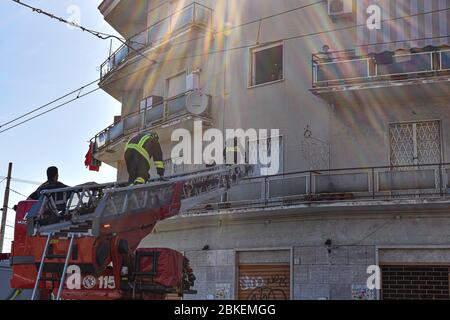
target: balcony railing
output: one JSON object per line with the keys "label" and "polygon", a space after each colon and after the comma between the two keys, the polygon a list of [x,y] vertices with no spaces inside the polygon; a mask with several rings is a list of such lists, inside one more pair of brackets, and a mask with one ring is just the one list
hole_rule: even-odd
{"label": "balcony railing", "polygon": [[362,56],[357,56],[349,52],[314,54],[312,59],[313,65],[313,88],[321,88],[368,83],[380,81],[394,81],[425,78],[442,74],[447,74],[450,70],[450,50],[414,53],[400,54],[389,56],[383,60],[380,55]]}
{"label": "balcony railing", "polygon": [[[114,143],[135,132],[142,130],[154,128],[167,123],[171,121],[190,114],[186,107],[186,99],[188,92],[187,92],[140,110],[141,111],[128,115],[99,133],[92,140],[94,143],[94,153]],[[205,117],[209,115],[209,109],[204,113]],[[209,95],[208,99],[212,99]],[[212,105],[210,101],[209,106]]]}
{"label": "balcony railing", "polygon": [[165,161],[165,175],[168,176],[176,175],[204,170],[206,167],[205,165],[191,164],[176,164],[176,159],[170,159]]}
{"label": "balcony railing", "polygon": [[180,32],[190,27],[195,26],[201,27],[207,29],[212,29],[212,14],[213,10],[201,4],[195,2],[153,25],[144,31],[134,36],[127,40],[127,44],[122,46],[116,51],[100,66],[101,80],[109,73],[121,65],[124,61],[140,52],[144,49],[154,47]]}
{"label": "balcony railing", "polygon": [[228,193],[227,203],[220,202],[204,204],[194,208],[193,213],[199,213],[223,208],[227,209],[238,208],[236,209],[263,208],[273,206],[296,205],[316,203],[329,203],[351,201],[366,201],[370,202],[388,200],[410,200],[450,198],[450,164],[434,164],[430,165],[387,167],[375,167],[308,171],[265,177],[250,178],[235,186]]}

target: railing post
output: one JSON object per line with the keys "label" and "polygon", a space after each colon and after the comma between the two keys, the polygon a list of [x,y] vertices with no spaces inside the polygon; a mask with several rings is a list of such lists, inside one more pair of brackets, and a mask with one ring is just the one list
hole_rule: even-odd
{"label": "railing post", "polygon": [[440,194],[442,198],[444,195],[444,188],[443,171],[443,165],[441,162],[439,165],[440,188]]}
{"label": "railing post", "polygon": [[143,116],[143,127],[145,130],[146,126],[147,113],[148,109],[146,104],[144,109]]}
{"label": "railing post", "polygon": [[370,65],[370,59],[368,59],[370,58],[366,59],[367,67],[367,78],[371,78]]}
{"label": "railing post", "polygon": [[375,184],[375,168],[372,168],[372,193],[373,199],[374,201],[376,197]]}
{"label": "railing post", "polygon": [[197,6],[197,5],[195,2],[193,5],[193,9],[192,22],[193,24],[196,23],[197,19],[196,21]]}
{"label": "railing post", "polygon": [[264,194],[265,206],[269,205],[268,204],[268,177],[265,177],[264,180]]}
{"label": "railing post", "polygon": [[313,193],[312,192],[312,171],[309,171],[309,196],[311,197]]}
{"label": "railing post", "polygon": [[315,64],[313,58],[312,60],[312,87],[315,87],[317,81],[316,70],[317,68]]}

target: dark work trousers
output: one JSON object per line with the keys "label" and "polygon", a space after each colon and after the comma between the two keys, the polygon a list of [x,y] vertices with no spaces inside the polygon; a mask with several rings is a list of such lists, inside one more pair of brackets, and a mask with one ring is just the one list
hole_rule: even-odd
{"label": "dark work trousers", "polygon": [[137,178],[142,178],[146,181],[148,181],[150,177],[149,172],[150,168],[148,163],[146,159],[139,153],[136,150],[130,149],[125,152],[125,159],[129,176],[129,182],[130,184],[134,183]]}

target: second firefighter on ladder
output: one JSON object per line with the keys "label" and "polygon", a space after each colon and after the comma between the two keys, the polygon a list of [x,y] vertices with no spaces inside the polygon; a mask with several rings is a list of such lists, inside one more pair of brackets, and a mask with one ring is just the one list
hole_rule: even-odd
{"label": "second firefighter on ladder", "polygon": [[157,173],[162,180],[164,180],[165,168],[161,146],[159,142],[159,136],[154,132],[150,133],[142,133],[135,136],[127,143],[125,150],[125,160],[129,177],[129,183],[134,184],[146,184],[150,177],[149,172],[151,168],[152,160],[156,168]]}

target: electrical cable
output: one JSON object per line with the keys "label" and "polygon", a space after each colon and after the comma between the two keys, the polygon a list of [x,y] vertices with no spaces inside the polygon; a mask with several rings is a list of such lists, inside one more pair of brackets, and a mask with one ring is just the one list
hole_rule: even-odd
{"label": "electrical cable", "polygon": [[[204,56],[248,48],[254,47],[254,43],[249,45],[245,45],[232,48],[229,48],[198,54],[159,61],[152,60],[153,65],[143,67],[113,81],[108,82],[107,84],[112,84],[142,70],[163,62],[169,62],[197,57],[200,56]],[[30,121],[47,113],[55,110],[89,94],[93,93],[102,87],[99,87],[64,103],[17,124],[1,131],[0,132],[1,133],[5,132]],[[312,33],[298,35],[277,40],[279,41],[285,41],[323,34],[357,28],[365,25],[357,25],[320,31]],[[449,10],[450,8],[446,8],[444,9],[439,9],[427,12],[420,13],[383,20],[382,22],[387,22],[428,14],[432,14]],[[401,40],[401,42],[413,41],[430,39],[447,38],[450,36],[441,36],[439,37],[430,37],[426,38]],[[242,24],[242,26],[254,23],[254,21]],[[283,14],[282,13],[269,16],[272,17]],[[72,93],[72,94],[82,89],[84,86]],[[24,4],[16,0],[11,0],[22,4]],[[256,20],[257,23],[264,18]],[[366,46],[372,46],[375,44],[369,44]],[[316,4],[323,2],[323,1],[313,3]],[[188,41],[193,41],[197,39],[191,39]],[[19,119],[24,117],[25,115],[17,118]],[[294,11],[296,9],[291,9],[290,12]],[[306,5],[311,7],[312,4]],[[63,96],[66,97],[70,94]],[[62,100],[61,98],[56,101]],[[0,128],[5,125],[4,123]]]}
{"label": "electrical cable", "polygon": [[[11,181],[12,181],[20,183],[35,185],[39,185],[38,186],[42,184],[41,182],[37,182],[28,180],[19,179],[17,178],[11,177]],[[4,179],[2,181],[6,180],[8,178],[4,176],[0,176],[0,179]]]}
{"label": "electrical cable", "polygon": [[[139,51],[126,42],[127,41],[117,36],[94,30],[84,27],[72,21],[72,22],[60,17],[54,15],[43,10],[39,8],[34,7],[28,4],[24,3],[19,0],[10,0],[14,2],[30,9],[34,12],[47,16],[50,18],[79,29],[92,35],[102,40],[115,39],[119,41],[133,51],[137,53],[146,59],[149,59]],[[136,42],[130,41],[142,45],[144,44]],[[150,58],[149,61],[153,61]]]}
{"label": "electrical cable", "polygon": [[27,198],[29,197],[11,188],[9,188],[9,190],[16,194],[21,196],[25,198]]}
{"label": "electrical cable", "polygon": [[55,110],[67,105],[72,102],[82,98],[95,92],[101,89],[100,87],[95,89],[94,89],[82,95],[80,95],[70,100],[56,106],[52,108],[27,119],[7,128],[0,131],[0,134],[10,130],[28,122],[44,115]]}
{"label": "electrical cable", "polygon": [[52,100],[52,101],[34,109],[24,114],[9,121],[5,123],[0,125],[0,129],[1,128],[19,120],[46,107],[55,103],[77,92],[79,92],[87,87],[91,86],[92,84],[96,83],[101,80],[100,79],[96,79],[96,80],[90,82],[56,99]]}

